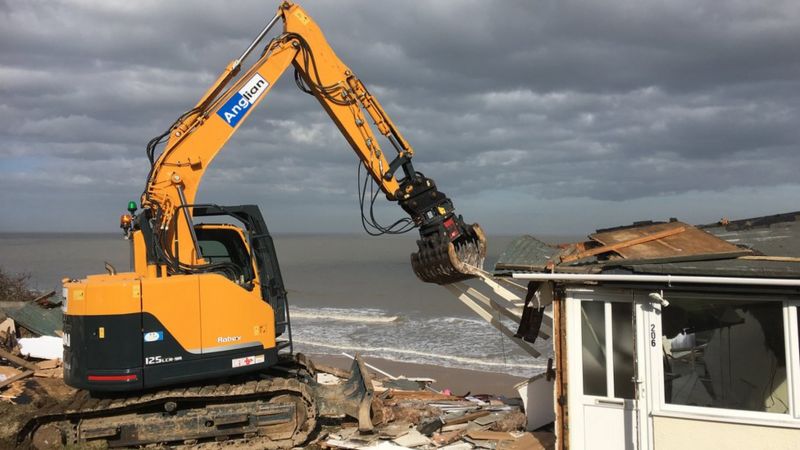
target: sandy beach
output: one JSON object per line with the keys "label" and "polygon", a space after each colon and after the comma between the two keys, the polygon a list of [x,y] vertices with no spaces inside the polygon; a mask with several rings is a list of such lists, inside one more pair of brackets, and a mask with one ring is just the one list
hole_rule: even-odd
{"label": "sandy beach", "polygon": [[[486,394],[503,395],[507,397],[519,397],[514,385],[526,379],[524,378],[498,373],[444,367],[440,366],[399,362],[380,358],[364,357],[365,362],[396,377],[402,376],[409,377],[426,377],[438,380],[432,386],[437,389],[450,389],[455,395],[463,395],[469,392],[473,394]],[[315,354],[308,354],[310,358],[316,362],[348,370],[353,361],[345,356]]]}

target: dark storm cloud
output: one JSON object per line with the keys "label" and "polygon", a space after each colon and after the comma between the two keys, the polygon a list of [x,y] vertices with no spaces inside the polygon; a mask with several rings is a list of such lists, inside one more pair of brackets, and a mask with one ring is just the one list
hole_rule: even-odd
{"label": "dark storm cloud", "polygon": [[[721,212],[733,217],[792,208],[798,163],[800,84],[800,6],[797,2],[689,1],[649,2],[619,0],[602,2],[508,1],[375,2],[352,0],[303,4],[320,25],[339,56],[366,82],[416,149],[418,169],[435,178],[469,220],[478,220],[493,232],[580,230],[642,218],[631,210],[703,221],[716,218],[711,203],[735,209]],[[128,199],[139,196],[147,169],[143,145],[195,102],[231,58],[235,58],[273,13],[275,5],[261,1],[127,2],[78,0],[0,2],[0,205],[16,213],[0,216],[0,229],[105,229]],[[200,192],[203,200],[261,203],[271,213],[276,230],[356,231],[355,185],[356,159],[314,98],[297,91],[288,72],[214,163]],[[758,208],[719,201],[726,195],[760,199]],[[550,208],[546,218],[536,208]],[[400,212],[386,207],[387,217]]]}

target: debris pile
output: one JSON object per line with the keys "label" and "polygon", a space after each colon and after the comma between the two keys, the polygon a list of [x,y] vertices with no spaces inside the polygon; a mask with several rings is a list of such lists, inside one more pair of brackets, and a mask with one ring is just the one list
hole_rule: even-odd
{"label": "debris pile", "polygon": [[25,276],[11,277],[0,270],[0,402],[19,405],[38,404],[71,395],[74,391],[63,384],[61,323],[62,319],[61,302],[53,300],[56,291],[39,294],[24,287]]}
{"label": "debris pile", "polygon": [[[399,378],[380,371],[385,377],[373,378],[374,396],[372,408],[374,428],[371,432],[361,433],[355,424],[348,423],[325,426],[308,448],[361,450],[365,449],[386,450],[417,449],[435,449],[458,450],[483,449],[512,450],[553,448],[555,440],[551,432],[525,432],[526,420],[520,400],[490,395],[454,395],[446,391],[439,392],[429,386],[436,380]],[[318,383],[343,383],[349,375],[346,371],[330,367],[315,365]]]}
{"label": "debris pile", "polygon": [[24,392],[32,387],[24,382],[27,378],[32,377],[59,379],[63,378],[62,361],[62,345],[60,337],[44,336],[22,338],[18,336],[18,328],[12,318],[6,318],[0,325],[0,399],[14,403],[20,402],[29,403],[31,397]]}

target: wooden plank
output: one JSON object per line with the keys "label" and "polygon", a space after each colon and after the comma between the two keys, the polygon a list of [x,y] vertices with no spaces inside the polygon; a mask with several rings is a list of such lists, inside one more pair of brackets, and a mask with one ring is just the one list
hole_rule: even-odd
{"label": "wooden plank", "polygon": [[54,290],[37,297],[30,301],[39,304],[45,300],[55,295],[56,292]]}
{"label": "wooden plank", "polygon": [[11,377],[1,382],[0,383],[0,389],[4,388],[8,385],[14,382],[28,377],[34,374],[34,371],[30,370],[28,370],[21,373]]}
{"label": "wooden plank", "polygon": [[488,431],[476,430],[472,430],[467,433],[467,436],[473,439],[480,440],[513,440],[516,438],[507,432]]}
{"label": "wooden plank", "polygon": [[36,365],[19,357],[0,348],[0,357],[4,358],[21,367],[34,371],[38,369]]}
{"label": "wooden plank", "polygon": [[687,229],[684,227],[678,227],[667,230],[620,242],[595,248],[571,255],[568,255],[561,258],[561,262],[570,262],[609,252],[644,243],[657,240],[684,232]]}

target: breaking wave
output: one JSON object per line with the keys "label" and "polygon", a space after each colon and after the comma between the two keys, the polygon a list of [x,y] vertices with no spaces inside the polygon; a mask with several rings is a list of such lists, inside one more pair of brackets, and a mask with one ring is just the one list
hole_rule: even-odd
{"label": "breaking wave", "polygon": [[404,313],[376,308],[339,308],[325,307],[296,307],[292,309],[293,339],[298,350],[304,352],[336,355],[342,352],[359,352],[368,356],[383,358],[402,362],[504,373],[520,376],[529,376],[544,370],[546,358],[551,352],[552,345],[547,341],[537,342],[536,348],[545,358],[532,358],[486,321],[476,317],[436,316],[424,311],[411,311]]}
{"label": "breaking wave", "polygon": [[294,339],[294,343],[316,347],[320,347],[338,350],[368,353],[378,357],[385,356],[386,353],[395,354],[400,354],[455,362],[468,365],[474,365],[498,367],[509,367],[531,369],[542,369],[542,364],[510,363],[482,359],[426,352],[408,349],[403,349],[388,347],[366,347],[336,344],[332,344],[298,339]]}
{"label": "breaking wave", "polygon": [[326,320],[373,324],[390,323],[402,321],[402,316],[392,315],[387,315],[377,310],[350,310],[334,308],[329,308],[311,309],[295,307],[290,310],[290,318],[305,319]]}

